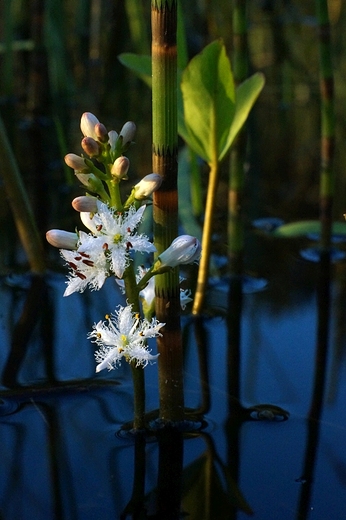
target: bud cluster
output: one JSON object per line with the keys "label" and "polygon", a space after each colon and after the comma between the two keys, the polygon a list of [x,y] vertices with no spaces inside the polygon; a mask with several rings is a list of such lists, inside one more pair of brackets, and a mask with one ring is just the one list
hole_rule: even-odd
{"label": "bud cluster", "polygon": [[125,123],[119,133],[114,130],[108,131],[105,125],[99,121],[95,115],[86,111],[81,117],[80,126],[83,136],[81,143],[83,154],[79,156],[71,152],[65,156],[65,163],[73,169],[77,178],[89,193],[96,195],[102,201],[108,203],[120,211],[127,209],[132,205],[139,207],[142,201],[149,198],[153,192],[160,187],[162,178],[157,174],[151,173],[135,185],[127,201],[122,205],[118,185],[123,180],[127,180],[130,163],[129,159],[124,155],[132,143],[136,132],[136,125],[131,120]]}

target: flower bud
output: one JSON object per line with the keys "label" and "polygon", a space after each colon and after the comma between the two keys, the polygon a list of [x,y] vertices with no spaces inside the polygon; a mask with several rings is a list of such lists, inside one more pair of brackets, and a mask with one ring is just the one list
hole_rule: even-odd
{"label": "flower bud", "polygon": [[142,200],[150,197],[153,192],[160,188],[162,181],[162,176],[156,173],[152,173],[147,175],[138,183],[134,186],[135,194],[135,200]]}
{"label": "flower bud", "polygon": [[78,236],[76,233],[68,232],[63,230],[54,229],[47,231],[46,236],[47,241],[53,246],[60,249],[64,249],[73,250],[77,248]]}
{"label": "flower bud", "polygon": [[87,172],[89,171],[89,167],[85,164],[85,162],[83,158],[75,154],[71,153],[70,153],[66,155],[64,159],[66,164],[70,167],[79,172]]}
{"label": "flower bud", "polygon": [[201,245],[198,239],[192,236],[188,235],[182,235],[174,239],[171,244],[164,252],[160,254],[158,258],[161,263],[159,267],[160,269],[164,267],[176,267],[177,265],[194,263],[195,261],[199,260],[201,253]]}
{"label": "flower bud", "polygon": [[80,125],[80,128],[84,136],[89,137],[93,137],[91,138],[97,139],[97,136],[95,131],[95,127],[99,122],[99,121],[96,117],[96,116],[89,112],[86,112],[82,114]]}
{"label": "flower bud", "polygon": [[97,123],[94,128],[96,136],[97,136],[97,140],[103,143],[107,143],[108,141],[108,135],[106,127],[101,123]]}
{"label": "flower bud", "polygon": [[127,173],[129,169],[130,162],[128,158],[124,156],[119,156],[114,162],[111,168],[111,174],[119,179],[128,179],[127,174]]}
{"label": "flower bud", "polygon": [[104,187],[102,181],[95,176],[95,175],[91,173],[87,174],[89,173],[84,174],[84,173],[75,172],[75,174],[79,181],[90,190],[96,193],[100,192],[104,190]]}
{"label": "flower bud", "polygon": [[119,136],[118,137],[118,133],[114,130],[110,130],[112,131],[108,132],[109,142],[110,148],[111,146],[111,151],[113,151],[115,150],[115,146]]}
{"label": "flower bud", "polygon": [[85,212],[96,213],[98,209],[97,206],[97,198],[90,196],[80,196],[75,198],[72,202],[72,206],[76,211],[81,212]]}
{"label": "flower bud", "polygon": [[123,150],[127,148],[131,143],[132,142],[135,135],[136,130],[136,126],[134,122],[130,121],[127,121],[123,126],[119,135],[120,136],[122,137],[122,146]]}
{"label": "flower bud", "polygon": [[100,146],[96,140],[94,138],[90,137],[84,137],[82,140],[81,145],[86,154],[90,156],[91,157],[100,155],[101,149],[100,151]]}

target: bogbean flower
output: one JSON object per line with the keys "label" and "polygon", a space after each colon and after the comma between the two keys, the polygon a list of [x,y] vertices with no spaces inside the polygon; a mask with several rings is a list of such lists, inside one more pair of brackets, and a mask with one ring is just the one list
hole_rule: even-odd
{"label": "bogbean flower", "polygon": [[154,318],[150,321],[145,319],[141,319],[137,313],[132,312],[132,306],[129,305],[125,307],[119,306],[114,314],[106,316],[106,321],[100,321],[93,326],[93,331],[89,333],[88,338],[98,345],[99,349],[95,354],[95,358],[97,363],[96,373],[106,368],[109,370],[116,368],[121,362],[123,357],[128,362],[136,365],[145,367],[148,363],[152,363],[157,359],[158,355],[152,355],[147,345],[146,340],[153,337],[161,336],[160,329],[165,325],[159,322]]}
{"label": "bogbean flower", "polygon": [[68,277],[67,287],[63,296],[68,296],[75,292],[83,292],[88,286],[92,290],[99,290],[103,285],[107,277],[111,274],[109,262],[104,250],[100,249],[96,239],[92,235],[79,231],[79,245],[77,250],[71,250],[61,249],[60,254],[66,261],[70,269],[70,273]]}
{"label": "bogbean flower", "polygon": [[136,229],[142,218],[145,206],[138,209],[130,207],[128,211],[119,214],[94,197],[79,197],[73,200],[73,206],[77,211],[81,211],[80,216],[82,221],[92,233],[86,233],[80,230],[77,234],[59,230],[49,230],[46,235],[48,242],[60,249],[61,256],[65,259],[70,269],[70,274],[68,280],[68,286],[64,294],[64,297],[77,291],[83,292],[88,285],[92,289],[100,289],[109,275],[114,274],[121,279],[130,261],[130,250],[150,253],[156,250],[155,246],[151,243],[146,235],[136,233]]}
{"label": "bogbean flower", "polygon": [[128,211],[121,214],[117,213],[102,202],[98,201],[98,213],[81,212],[81,219],[84,224],[93,234],[97,241],[99,249],[105,252],[110,261],[111,269],[118,278],[122,278],[126,268],[130,262],[130,258],[129,254],[130,250],[149,253],[157,250],[145,234],[137,234],[135,230],[142,219],[145,210],[145,206],[140,207],[137,211],[135,207],[131,206]]}

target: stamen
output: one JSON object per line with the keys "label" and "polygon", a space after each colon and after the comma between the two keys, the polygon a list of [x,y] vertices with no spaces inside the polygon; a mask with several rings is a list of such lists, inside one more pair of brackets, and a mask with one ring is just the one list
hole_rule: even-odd
{"label": "stamen", "polygon": [[103,249],[107,251],[109,248],[108,244],[106,243],[105,242],[102,246]]}
{"label": "stamen", "polygon": [[93,261],[84,259],[83,261],[82,259],[82,263],[83,263],[88,266],[91,267],[95,266],[94,265],[94,262]]}
{"label": "stamen", "polygon": [[96,229],[99,233],[100,232],[103,226],[102,224],[98,225],[97,224]]}
{"label": "stamen", "polygon": [[90,258],[90,255],[86,253],[82,252],[80,252],[80,255],[84,257],[85,258]]}
{"label": "stamen", "polygon": [[75,271],[76,277],[77,275],[80,279],[85,280],[87,277],[82,273],[78,271]]}
{"label": "stamen", "polygon": [[72,262],[68,262],[68,264],[72,269],[77,270],[77,265]]}

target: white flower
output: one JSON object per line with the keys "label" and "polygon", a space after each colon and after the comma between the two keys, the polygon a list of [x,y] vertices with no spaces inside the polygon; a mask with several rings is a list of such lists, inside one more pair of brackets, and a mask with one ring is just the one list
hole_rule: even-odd
{"label": "white flower", "polygon": [[109,370],[116,368],[124,357],[127,362],[135,362],[136,366],[145,366],[149,363],[157,359],[158,355],[152,355],[146,344],[146,339],[161,336],[160,330],[165,324],[158,322],[154,317],[150,322],[145,319],[141,320],[138,314],[132,312],[132,306],[129,305],[125,307],[119,306],[113,315],[106,316],[107,322],[100,321],[93,326],[93,331],[88,334],[88,338],[92,340],[101,348],[95,353],[95,358],[97,362],[96,373],[106,368]]}
{"label": "white flower", "polygon": [[118,278],[122,278],[124,272],[130,261],[129,252],[131,250],[150,253],[156,250],[155,246],[151,243],[146,235],[134,233],[142,218],[146,206],[143,206],[137,210],[132,205],[127,212],[118,214],[104,203],[98,201],[98,212],[94,214],[82,212],[80,215],[83,223],[94,235],[98,241],[99,249],[105,251],[110,260],[111,265],[111,269]]}
{"label": "white flower", "polygon": [[110,272],[109,262],[104,250],[100,249],[96,238],[81,231],[79,234],[79,245],[77,250],[73,251],[62,249],[60,251],[61,256],[66,260],[70,270],[70,274],[68,277],[67,287],[63,296],[68,296],[75,292],[83,292],[88,285],[92,290],[99,290],[103,285]]}
{"label": "white flower", "polygon": [[161,263],[160,268],[170,267],[172,268],[182,264],[190,264],[199,260],[201,253],[201,245],[198,239],[189,235],[182,235],[174,239],[169,247],[165,251],[160,254],[158,258]]}

